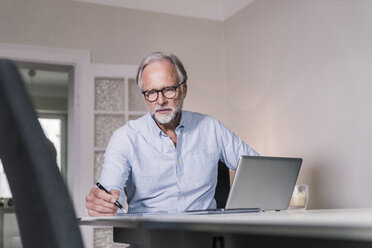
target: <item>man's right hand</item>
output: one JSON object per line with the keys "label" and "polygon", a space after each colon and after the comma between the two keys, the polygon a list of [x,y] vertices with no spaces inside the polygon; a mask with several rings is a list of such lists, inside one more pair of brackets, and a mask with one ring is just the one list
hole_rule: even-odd
{"label": "man's right hand", "polygon": [[117,215],[117,212],[118,208],[115,204],[116,200],[118,200],[120,193],[118,190],[114,190],[110,191],[111,194],[106,193],[105,191],[95,187],[92,187],[88,195],[87,195],[85,199],[86,201],[86,207],[88,210],[88,214],[91,216],[113,216]]}

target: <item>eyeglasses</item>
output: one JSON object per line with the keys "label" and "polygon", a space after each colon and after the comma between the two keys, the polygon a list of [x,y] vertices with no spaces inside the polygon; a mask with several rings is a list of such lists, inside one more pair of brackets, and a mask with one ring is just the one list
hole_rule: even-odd
{"label": "eyeglasses", "polygon": [[147,91],[142,91],[143,96],[144,94],[145,99],[149,101],[149,102],[153,102],[157,100],[158,98],[158,93],[161,92],[165,98],[169,99],[173,99],[176,95],[176,92],[177,88],[186,83],[184,81],[176,86],[173,86],[165,87],[160,90],[155,90],[155,89]]}

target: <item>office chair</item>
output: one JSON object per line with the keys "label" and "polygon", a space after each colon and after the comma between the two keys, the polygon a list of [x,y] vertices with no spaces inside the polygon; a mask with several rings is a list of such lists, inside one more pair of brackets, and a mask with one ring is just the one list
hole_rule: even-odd
{"label": "office chair", "polygon": [[226,204],[230,189],[230,183],[229,170],[228,168],[223,162],[219,161],[218,166],[218,175],[216,188],[215,193],[215,199],[217,204],[217,208],[224,208]]}
{"label": "office chair", "polygon": [[25,86],[15,66],[9,60],[0,60],[0,155],[13,197],[22,243],[24,248],[33,247],[74,248],[83,247],[83,243],[72,203],[65,184],[56,164],[55,158],[52,153],[51,147],[43,133],[30,99],[26,91]]}

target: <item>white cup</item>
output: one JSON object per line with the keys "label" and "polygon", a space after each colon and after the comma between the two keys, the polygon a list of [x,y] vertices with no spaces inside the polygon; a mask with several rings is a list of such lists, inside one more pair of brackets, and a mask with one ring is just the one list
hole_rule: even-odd
{"label": "white cup", "polygon": [[295,186],[290,203],[289,208],[290,209],[306,209],[307,207],[308,202],[309,198],[309,186],[306,184],[300,184]]}

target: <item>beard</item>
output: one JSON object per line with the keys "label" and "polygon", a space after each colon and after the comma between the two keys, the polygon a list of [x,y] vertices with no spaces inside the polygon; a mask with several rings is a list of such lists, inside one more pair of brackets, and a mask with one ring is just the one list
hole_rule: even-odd
{"label": "beard", "polygon": [[[150,113],[153,119],[157,122],[163,125],[165,125],[169,124],[175,120],[180,114],[182,110],[183,106],[183,98],[181,98],[178,102],[176,106],[169,106],[165,105],[161,106],[156,106]],[[157,112],[159,110],[171,110],[169,113],[165,114],[161,114]]]}

